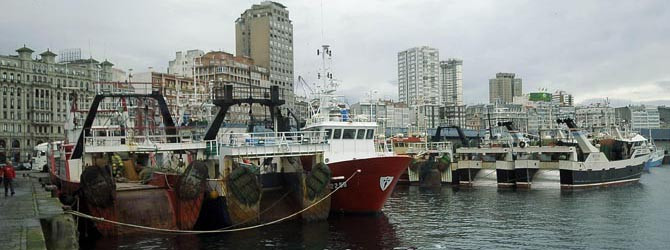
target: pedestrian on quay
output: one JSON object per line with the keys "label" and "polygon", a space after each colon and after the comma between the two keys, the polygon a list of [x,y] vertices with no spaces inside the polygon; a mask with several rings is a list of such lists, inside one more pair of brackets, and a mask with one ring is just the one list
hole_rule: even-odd
{"label": "pedestrian on quay", "polygon": [[8,196],[8,191],[11,190],[11,196],[14,196],[15,193],[13,185],[13,179],[16,178],[16,174],[14,168],[11,163],[10,161],[6,161],[5,165],[1,170],[3,176],[3,180],[5,195],[5,197]]}

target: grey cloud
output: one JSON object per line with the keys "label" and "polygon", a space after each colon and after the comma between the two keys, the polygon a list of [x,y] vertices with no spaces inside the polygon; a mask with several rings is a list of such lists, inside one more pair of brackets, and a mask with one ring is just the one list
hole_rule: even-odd
{"label": "grey cloud", "polygon": [[[362,97],[367,90],[376,89],[385,95],[396,96],[396,53],[410,47],[425,45],[439,48],[441,58],[458,57],[464,60],[464,89],[466,103],[486,102],[488,98],[488,81],[496,72],[511,71],[523,78],[525,91],[531,91],[541,87],[566,90],[575,94],[579,101],[618,87],[630,87],[632,92],[638,91],[637,86],[670,80],[667,61],[670,56],[670,33],[667,25],[670,21],[670,1],[620,1],[615,4],[609,1],[449,1],[426,0],[414,1],[383,0],[361,1],[331,1],[292,0],[282,1],[289,9],[294,25],[295,73],[311,81],[315,80],[318,59],[314,52],[322,43],[332,44],[334,53],[334,73],[342,82],[342,90],[354,100]],[[176,51],[197,48],[205,50],[222,49],[234,53],[234,21],[242,11],[258,1],[125,1],[103,2],[78,0],[77,1],[2,1],[3,16],[0,20],[0,53],[9,54],[24,43],[36,50],[80,47],[88,54],[89,48],[95,58],[107,58],[122,68],[139,71],[149,68],[164,69]],[[666,96],[670,96],[670,89],[665,87]],[[322,27],[321,2],[324,14]]]}

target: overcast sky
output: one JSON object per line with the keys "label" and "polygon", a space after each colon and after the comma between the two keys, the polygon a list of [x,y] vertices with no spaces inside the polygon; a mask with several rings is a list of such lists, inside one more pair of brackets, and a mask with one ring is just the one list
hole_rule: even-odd
{"label": "overcast sky", "polygon": [[[313,80],[318,69],[314,66],[319,60],[314,51],[323,43],[330,44],[333,50],[334,76],[342,81],[341,92],[350,96],[350,101],[355,101],[367,91],[378,90],[381,97],[397,98],[397,52],[413,47],[425,45],[440,49],[440,59],[454,57],[463,59],[464,97],[467,104],[488,102],[488,80],[498,72],[513,72],[523,79],[524,92],[534,91],[539,88],[560,89],[573,93],[578,101],[604,97],[632,101],[668,101],[670,97],[670,1],[663,0],[655,1],[468,1],[406,0],[402,1],[352,0],[287,0],[280,2],[288,7],[294,27],[295,74]],[[0,19],[0,54],[15,54],[14,50],[25,44],[40,53],[50,47],[55,52],[65,48],[81,48],[85,56],[91,55],[97,59],[108,59],[122,69],[132,68],[134,72],[147,71],[150,66],[163,72],[176,51],[191,49],[235,51],[234,21],[243,11],[259,1],[207,0],[172,1],[94,1],[0,0],[2,12]]]}

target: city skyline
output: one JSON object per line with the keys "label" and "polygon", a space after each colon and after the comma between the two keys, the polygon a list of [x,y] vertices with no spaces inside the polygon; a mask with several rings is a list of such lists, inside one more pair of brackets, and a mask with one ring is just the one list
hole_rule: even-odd
{"label": "city skyline", "polygon": [[[332,45],[334,58],[334,76],[342,81],[341,93],[347,95],[352,102],[364,97],[359,86],[364,85],[379,90],[381,96],[397,99],[396,53],[410,47],[427,46],[438,48],[442,54],[468,61],[463,73],[464,102],[468,104],[487,102],[488,78],[497,72],[515,72],[523,77],[526,92],[540,88],[561,89],[573,94],[577,103],[596,97],[634,101],[667,101],[670,94],[670,73],[664,70],[663,59],[670,57],[670,35],[663,31],[664,21],[670,18],[669,3],[661,1],[646,1],[642,3],[624,3],[613,6],[604,2],[506,2],[446,3],[434,1],[392,2],[323,2],[323,25],[321,25],[321,3],[317,1],[279,1],[290,10],[295,32],[295,77],[302,76],[313,83],[317,72],[315,51],[323,42]],[[262,1],[244,1],[229,3],[206,1],[162,5],[157,2],[123,2],[104,4],[76,1],[65,3],[11,2],[3,3],[10,10],[2,21],[0,32],[10,35],[0,37],[0,54],[14,54],[13,50],[25,44],[38,51],[81,47],[86,59],[92,53],[93,58],[108,59],[124,69],[133,68],[135,72],[146,71],[150,67],[164,72],[175,51],[195,49],[235,52],[235,21],[244,10]],[[66,14],[74,5],[84,10],[76,16]],[[296,93],[303,92],[297,85]],[[190,18],[164,18],[181,16]],[[153,12],[144,11],[150,6]]]}

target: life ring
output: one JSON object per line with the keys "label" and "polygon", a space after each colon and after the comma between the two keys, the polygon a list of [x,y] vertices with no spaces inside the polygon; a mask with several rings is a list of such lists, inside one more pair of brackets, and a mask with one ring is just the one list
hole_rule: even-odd
{"label": "life ring", "polygon": [[522,141],[520,142],[519,143],[519,147],[524,148],[526,147],[526,142]]}

